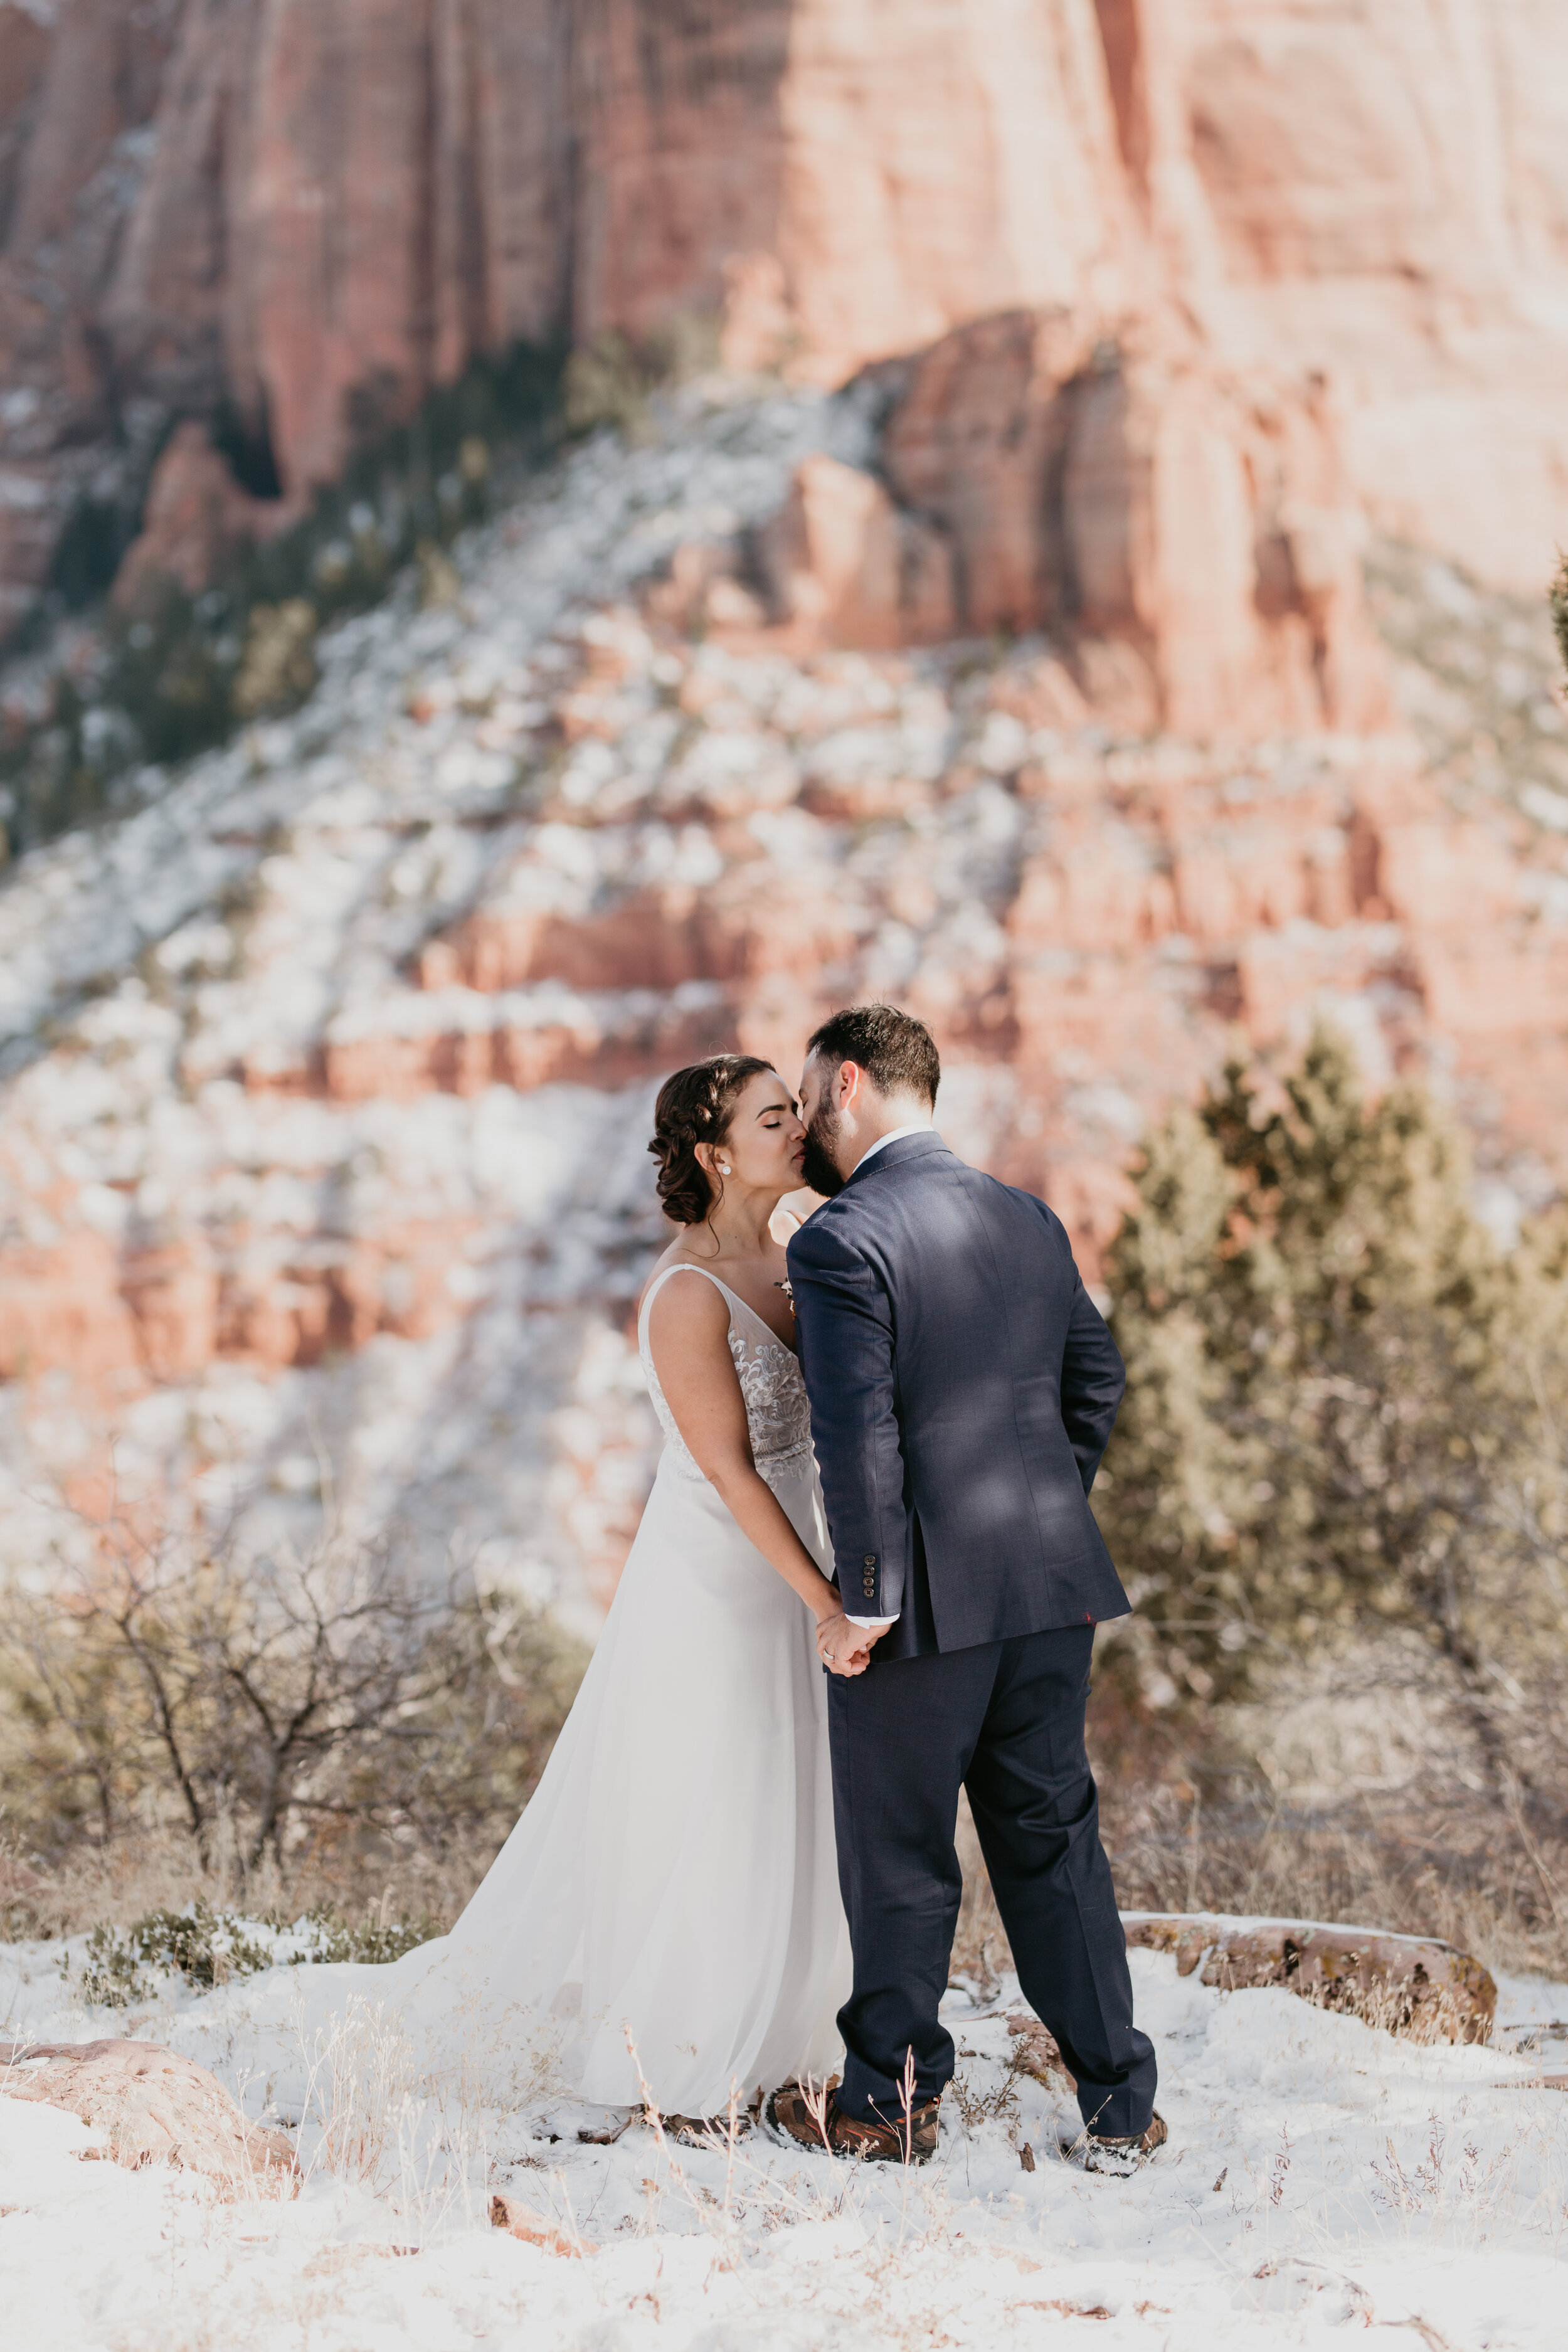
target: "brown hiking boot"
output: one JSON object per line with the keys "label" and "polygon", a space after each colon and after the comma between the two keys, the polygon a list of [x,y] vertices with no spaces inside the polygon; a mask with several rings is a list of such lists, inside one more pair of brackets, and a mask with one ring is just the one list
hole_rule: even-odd
{"label": "brown hiking boot", "polygon": [[940,2097],[914,2105],[907,2120],[901,2114],[890,2124],[877,2118],[863,2120],[842,2114],[832,2089],[808,2090],[792,2084],[773,2094],[765,2112],[775,2133],[804,2147],[850,2160],[924,2164],[934,2155],[937,2147]]}
{"label": "brown hiking boot", "polygon": [[1085,2170],[1127,2178],[1142,2168],[1166,2141],[1169,2134],[1163,2119],[1156,2112],[1142,2135],[1120,2137],[1083,2133],[1075,2140],[1063,2143],[1063,2153],[1071,2156],[1081,2147],[1085,2149]]}

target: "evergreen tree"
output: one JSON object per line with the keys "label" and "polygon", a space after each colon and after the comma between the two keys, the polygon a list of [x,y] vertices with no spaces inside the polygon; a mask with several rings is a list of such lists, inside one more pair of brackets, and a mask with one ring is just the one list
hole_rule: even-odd
{"label": "evergreen tree", "polygon": [[1156,1703],[1237,1693],[1261,1660],[1337,1638],[1371,1621],[1422,1625],[1478,1696],[1496,1671],[1565,1654],[1563,1478],[1552,1401],[1562,1398],[1568,1293],[1561,1234],[1543,1234],[1505,1261],[1469,1210],[1469,1165],[1460,1137],[1425,1093],[1399,1087],[1369,1107],[1349,1047],[1322,1032],[1273,1104],[1238,1063],[1197,1109],[1176,1111],[1147,1143],[1136,1198],[1110,1255],[1113,1328],[1129,1367],[1129,1393],[1095,1500],[1137,1609],[1120,1651]]}

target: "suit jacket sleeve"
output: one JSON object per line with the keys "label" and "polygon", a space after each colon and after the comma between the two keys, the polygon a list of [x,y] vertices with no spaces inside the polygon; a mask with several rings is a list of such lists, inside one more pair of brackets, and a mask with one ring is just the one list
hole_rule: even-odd
{"label": "suit jacket sleeve", "polygon": [[1089,1296],[1074,1265],[1075,1288],[1061,1373],[1062,1417],[1078,1465],[1084,1492],[1088,1496],[1111,1433],[1125,1388],[1125,1367],[1105,1321]]}
{"label": "suit jacket sleeve", "polygon": [[813,1441],[822,1483],[838,1586],[846,1610],[868,1618],[893,1618],[901,1612],[910,1564],[911,1535],[905,1498],[905,1469],[897,1412],[893,1316],[890,1299],[873,1269],[837,1231],[835,1221],[817,1216],[802,1226],[791,1239],[787,1253],[801,1363],[811,1409]]}

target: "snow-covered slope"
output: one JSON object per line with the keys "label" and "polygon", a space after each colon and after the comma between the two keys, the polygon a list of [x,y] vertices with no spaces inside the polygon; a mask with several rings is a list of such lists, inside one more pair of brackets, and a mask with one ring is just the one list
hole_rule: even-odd
{"label": "snow-covered slope", "polygon": [[[1340,2329],[1373,2326],[1388,2352],[1554,2352],[1563,2340],[1563,2261],[1568,2231],[1568,2095],[1529,2086],[1541,2060],[1499,2048],[1417,2048],[1273,1989],[1225,1995],[1177,1976],[1171,1956],[1131,1954],[1140,2017],[1158,2042],[1170,2147],[1131,2183],[1087,2176],[1058,2141],[1077,2128],[1076,2106],[1005,2071],[1010,1982],[983,2011],[954,1991],[945,2010],[962,2053],[936,2161],[923,2171],[850,2170],[749,2137],[735,2157],[679,2149],[676,2168],[640,2123],[608,2147],[581,2144],[578,2129],[604,2124],[537,2089],[509,2114],[425,2103],[401,2066],[395,2021],[376,2014],[372,1969],[279,1968],[206,1996],[162,2002],[139,2030],[211,2065],[252,2111],[295,2122],[307,2178],[298,2201],[221,2203],[179,2175],[87,2162],[94,2137],[70,2116],[0,2098],[0,2263],[8,2340],[74,2352],[205,2344],[331,2352],[456,2352],[471,2346],[770,2352],[773,2347],[1103,2345],[1170,2352],[1236,2352],[1343,2343]],[[0,2000],[10,2031],[81,2038],[135,2021],[61,2007],[58,1947],[31,1946],[0,1957]],[[516,2196],[582,2251],[544,2252],[486,2226],[490,2194]],[[1499,2022],[1568,2016],[1568,1986],[1505,1982]]]}

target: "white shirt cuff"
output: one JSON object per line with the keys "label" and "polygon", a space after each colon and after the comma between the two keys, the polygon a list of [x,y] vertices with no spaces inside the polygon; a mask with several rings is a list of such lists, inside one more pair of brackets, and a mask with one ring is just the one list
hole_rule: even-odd
{"label": "white shirt cuff", "polygon": [[874,1628],[883,1630],[897,1621],[897,1617],[871,1618],[855,1615],[846,1611],[847,1621],[859,1628],[868,1629]]}

